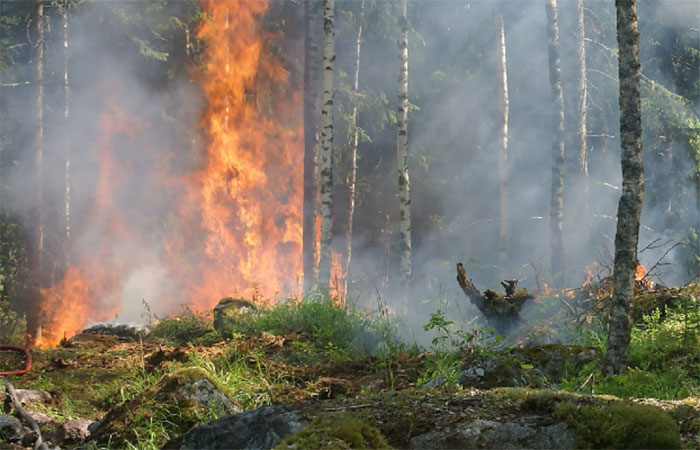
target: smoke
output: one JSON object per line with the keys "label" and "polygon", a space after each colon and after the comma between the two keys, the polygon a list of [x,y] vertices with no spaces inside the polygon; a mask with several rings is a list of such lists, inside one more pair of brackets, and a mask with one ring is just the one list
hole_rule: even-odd
{"label": "smoke", "polygon": [[[498,287],[498,211],[496,38],[492,12],[501,12],[505,25],[510,104],[508,163],[508,259],[501,272],[532,291],[551,281],[549,218],[551,176],[552,108],[548,70],[545,6],[542,1],[484,1],[409,1],[409,101],[416,106],[409,114],[409,133],[413,234],[413,287],[408,291],[397,282],[398,201],[396,195],[395,129],[391,110],[395,110],[398,69],[395,16],[392,2],[368,2],[360,71],[359,125],[371,140],[361,141],[349,300],[372,309],[381,301],[419,326],[439,307],[468,323],[477,313],[455,283],[455,262],[462,261],[479,289]],[[67,266],[78,265],[77,273],[100,283],[86,292],[91,297],[90,320],[141,321],[144,300],[156,315],[174,313],[191,293],[182,293],[188,283],[200,281],[199,269],[218,263],[209,257],[214,245],[200,233],[202,217],[189,209],[198,202],[186,188],[206,162],[202,119],[207,104],[199,84],[203,74],[170,64],[187,52],[186,31],[194,36],[196,25],[174,23],[164,30],[161,15],[195,8],[195,2],[169,2],[133,20],[142,4],[95,2],[76,7],[69,23],[70,116],[64,121],[58,108],[48,114],[46,136],[46,195],[53,243],[64,232],[63,211],[65,177],[63,148],[70,150],[71,243],[68,249],[54,248],[55,254],[67,253]],[[611,263],[620,180],[617,120],[616,61],[607,50],[616,48],[614,6],[601,2],[587,2],[589,116],[590,217],[582,217],[582,179],[575,175],[575,153],[567,146],[564,224],[567,285],[581,285],[585,268],[597,262]],[[289,83],[280,83],[273,92],[259,92],[253,101],[265,106],[266,96],[288,91],[297,101],[302,57],[301,9],[292,2],[272,2],[268,20],[282,31],[280,41],[265,50],[283,50]],[[336,120],[335,249],[342,249],[347,208],[347,116]],[[338,3],[337,25],[338,81],[348,86],[354,68],[355,16],[360,2],[346,1]],[[668,29],[697,27],[697,1],[639,2],[640,24],[662,15]],[[565,96],[570,95],[575,67],[574,38],[575,2],[560,2],[560,33]],[[31,210],[30,152],[24,152],[19,166],[6,181],[13,187],[7,200],[20,215]],[[663,237],[665,209],[658,203],[644,209],[641,245]],[[47,103],[60,104],[62,54],[58,40],[48,50],[51,82],[47,83]],[[664,281],[687,281],[672,253],[666,256],[678,265],[664,267]],[[268,163],[269,175],[284,181],[283,157]],[[652,265],[668,247],[642,252],[642,263]],[[288,187],[281,181],[269,195],[293,199]],[[280,275],[257,268],[253,271],[260,282]],[[349,110],[347,89],[336,94],[336,101]],[[651,75],[660,83],[672,89],[669,78],[660,71]],[[31,104],[31,91],[16,95],[19,103]],[[692,209],[692,195],[686,195],[678,209]],[[158,33],[176,36],[159,48]],[[233,229],[240,226],[234,214],[225,225]],[[56,267],[53,282],[58,282],[66,267]],[[202,297],[196,301],[207,306],[219,299]],[[231,286],[231,291],[247,292],[253,286]],[[279,251],[293,253],[293,246],[284,242]],[[292,292],[298,283],[292,279],[283,282]],[[30,131],[20,139],[31,148]],[[225,256],[234,263],[242,254],[230,254]],[[682,170],[690,171],[688,160],[681,161]],[[293,17],[287,24],[279,17]]]}

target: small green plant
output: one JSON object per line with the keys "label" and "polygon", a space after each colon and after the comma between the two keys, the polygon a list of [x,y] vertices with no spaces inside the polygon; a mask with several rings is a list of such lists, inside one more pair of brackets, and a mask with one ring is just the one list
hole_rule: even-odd
{"label": "small green plant", "polygon": [[168,342],[178,345],[196,343],[209,344],[220,340],[220,338],[214,329],[212,325],[211,313],[200,313],[192,311],[189,307],[184,307],[180,315],[174,317],[163,319],[154,327],[149,336],[160,338]]}

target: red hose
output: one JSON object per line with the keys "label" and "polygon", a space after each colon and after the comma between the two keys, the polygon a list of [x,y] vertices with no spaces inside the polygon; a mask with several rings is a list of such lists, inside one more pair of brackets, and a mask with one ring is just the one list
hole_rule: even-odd
{"label": "red hose", "polygon": [[21,353],[25,354],[26,363],[25,368],[21,370],[9,371],[0,371],[0,376],[13,375],[20,375],[28,373],[31,369],[32,365],[31,355],[28,349],[23,347],[8,345],[0,345],[0,351],[5,350],[15,351]]}

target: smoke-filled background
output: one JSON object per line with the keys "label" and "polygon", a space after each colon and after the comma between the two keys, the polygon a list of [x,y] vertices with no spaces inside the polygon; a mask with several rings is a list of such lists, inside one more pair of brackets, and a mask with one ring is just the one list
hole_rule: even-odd
{"label": "smoke-filled background", "polygon": [[[57,339],[97,320],[141,321],[145,305],[158,315],[177,312],[183,304],[206,310],[224,296],[248,296],[261,301],[299,294],[301,282],[302,129],[304,9],[300,2],[104,2],[66,3],[66,29],[61,5],[47,5],[44,21],[43,139],[37,140],[37,111],[35,5],[31,2],[2,2],[2,257],[3,295]],[[359,96],[352,93],[359,0],[336,2],[336,40],[334,251],[342,254],[348,213],[349,115],[355,101],[361,130],[352,262],[348,270],[348,301],[374,309],[379,301],[417,324],[443,303],[461,304],[464,319],[477,314],[456,285],[454,263],[462,260],[478,288],[496,287],[501,273],[531,290],[552,282],[549,226],[553,121],[547,51],[547,18],[541,1],[409,1],[409,140],[413,241],[413,281],[410,290],[400,284],[398,273],[398,217],[396,144],[397,14],[394,2],[366,1],[360,63]],[[695,0],[639,1],[645,141],[646,196],[642,222],[640,263],[655,268],[657,280],[672,286],[698,277],[700,202],[698,189],[700,80],[698,61],[700,7]],[[583,215],[583,178],[576,173],[575,131],[576,11],[574,0],[558,4],[567,134],[564,194],[565,287],[582,285],[588,268],[602,274],[611,263],[620,184],[615,13],[614,2],[586,1],[586,28],[590,209]],[[506,266],[497,267],[499,218],[497,36],[494,11],[504,18],[510,111],[509,122],[507,222],[509,226]],[[36,147],[43,145],[42,207],[45,223],[40,283],[31,283],[37,208]],[[335,267],[334,279],[344,276],[344,269]]]}

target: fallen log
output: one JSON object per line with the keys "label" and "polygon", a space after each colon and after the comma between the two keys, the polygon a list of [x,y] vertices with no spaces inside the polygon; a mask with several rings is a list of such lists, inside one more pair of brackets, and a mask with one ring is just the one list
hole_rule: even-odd
{"label": "fallen log", "polygon": [[487,290],[482,294],[467,277],[466,270],[461,262],[457,264],[457,280],[464,293],[486,318],[489,325],[493,327],[496,332],[500,334],[506,334],[512,330],[520,319],[519,314],[523,305],[529,300],[535,298],[526,291],[526,289],[517,290],[517,279],[505,280],[501,283],[505,290],[506,295],[500,295],[496,292],[492,290]]}

